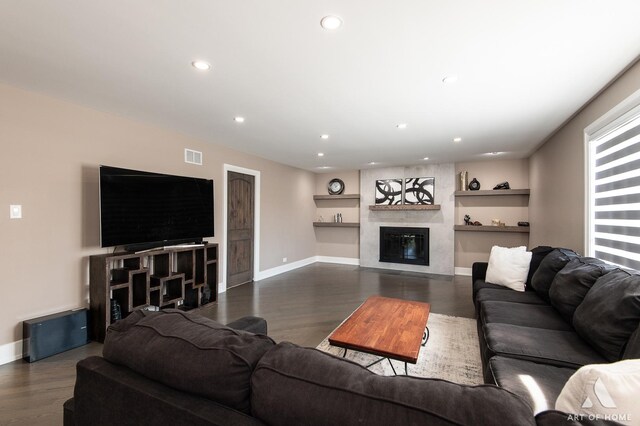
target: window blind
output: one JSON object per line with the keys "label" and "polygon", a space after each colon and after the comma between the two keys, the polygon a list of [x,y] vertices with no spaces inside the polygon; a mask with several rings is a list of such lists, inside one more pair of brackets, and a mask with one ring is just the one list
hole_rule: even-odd
{"label": "window blind", "polygon": [[640,114],[610,132],[590,141],[591,173],[591,232],[592,254],[596,257],[618,265],[640,270]]}

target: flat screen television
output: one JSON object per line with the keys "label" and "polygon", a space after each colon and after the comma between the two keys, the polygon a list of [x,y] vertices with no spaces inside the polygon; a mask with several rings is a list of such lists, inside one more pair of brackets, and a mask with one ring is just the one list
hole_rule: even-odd
{"label": "flat screen television", "polygon": [[101,247],[124,246],[128,249],[139,249],[190,242],[201,242],[203,238],[214,236],[214,186],[212,180],[125,169],[101,165],[100,170],[100,201]]}

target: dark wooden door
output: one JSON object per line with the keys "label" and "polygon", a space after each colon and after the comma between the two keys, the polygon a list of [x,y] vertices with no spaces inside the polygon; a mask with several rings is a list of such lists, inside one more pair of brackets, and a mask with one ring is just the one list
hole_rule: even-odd
{"label": "dark wooden door", "polygon": [[233,172],[228,172],[227,203],[227,288],[253,281],[254,223],[254,176]]}

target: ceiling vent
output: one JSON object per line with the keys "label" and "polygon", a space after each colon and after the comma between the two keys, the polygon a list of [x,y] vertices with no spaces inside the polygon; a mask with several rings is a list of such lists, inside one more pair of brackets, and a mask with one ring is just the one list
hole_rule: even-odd
{"label": "ceiling vent", "polygon": [[202,152],[197,151],[189,149],[185,149],[185,162],[191,164],[202,165]]}

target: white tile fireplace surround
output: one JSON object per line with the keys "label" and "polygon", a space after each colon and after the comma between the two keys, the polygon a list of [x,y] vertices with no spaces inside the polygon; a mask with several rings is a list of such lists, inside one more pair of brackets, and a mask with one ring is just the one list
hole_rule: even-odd
{"label": "white tile fireplace surround", "polygon": [[[438,274],[454,275],[454,214],[455,168],[453,163],[360,170],[360,181],[361,206],[360,211],[360,266],[369,267]],[[368,206],[375,204],[375,180],[414,177],[435,177],[434,203],[442,205],[440,210],[414,211],[371,211]],[[430,244],[429,266],[381,262],[379,260],[379,229],[382,226],[429,227]]]}

